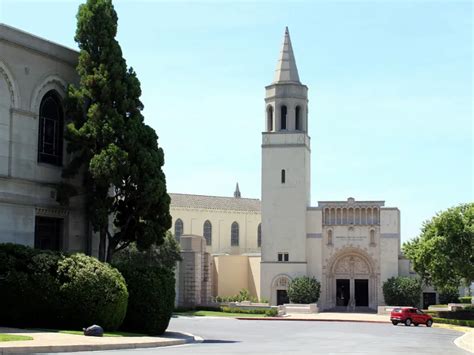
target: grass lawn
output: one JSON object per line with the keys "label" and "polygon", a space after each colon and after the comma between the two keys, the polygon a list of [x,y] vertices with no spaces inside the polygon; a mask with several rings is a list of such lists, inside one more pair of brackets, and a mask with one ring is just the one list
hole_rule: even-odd
{"label": "grass lawn", "polygon": [[249,317],[256,318],[261,318],[266,316],[263,314],[252,314],[236,313],[232,313],[216,311],[209,311],[199,310],[197,311],[193,311],[177,312],[173,313],[174,315],[187,316],[203,316],[224,317],[229,317],[234,318],[238,317],[249,318]]}
{"label": "grass lawn", "polygon": [[[117,331],[113,331],[111,332],[104,332],[104,337],[135,337],[148,336],[145,334],[131,333],[127,332]],[[56,330],[59,333],[65,334],[80,335],[84,335],[82,330]],[[54,330],[50,330],[53,331],[55,331]]]}
{"label": "grass lawn", "polygon": [[33,340],[33,338],[28,336],[19,335],[11,334],[0,334],[0,342],[11,341],[18,341],[29,340]]}

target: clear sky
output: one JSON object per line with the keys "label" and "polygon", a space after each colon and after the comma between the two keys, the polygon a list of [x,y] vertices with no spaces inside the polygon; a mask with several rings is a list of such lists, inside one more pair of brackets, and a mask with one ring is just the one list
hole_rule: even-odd
{"label": "clear sky", "polygon": [[[472,56],[473,6],[471,1],[264,1],[148,1],[117,0],[115,5],[119,18],[119,40],[128,64],[136,70],[141,81],[146,121],[159,133],[159,143],[165,151],[168,191],[173,192],[231,196],[238,180],[243,197],[260,198],[261,132],[264,127],[264,86],[271,83],[285,27],[289,27],[301,81],[309,87],[309,131],[312,147],[312,204],[316,206],[318,200],[345,200],[349,195],[357,199],[385,200],[387,206],[395,206],[401,209],[402,241],[417,235],[423,221],[447,207],[474,200],[473,141],[473,60]],[[74,39],[78,1],[42,1],[0,0],[0,21],[72,48],[77,48]]]}

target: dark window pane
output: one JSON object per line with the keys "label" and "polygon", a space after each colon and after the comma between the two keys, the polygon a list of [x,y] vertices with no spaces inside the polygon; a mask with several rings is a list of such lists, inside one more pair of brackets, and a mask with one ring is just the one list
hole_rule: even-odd
{"label": "dark window pane", "polygon": [[35,217],[35,248],[45,250],[54,250],[58,251],[61,247],[62,231],[62,225],[63,220],[57,218],[39,217]]}

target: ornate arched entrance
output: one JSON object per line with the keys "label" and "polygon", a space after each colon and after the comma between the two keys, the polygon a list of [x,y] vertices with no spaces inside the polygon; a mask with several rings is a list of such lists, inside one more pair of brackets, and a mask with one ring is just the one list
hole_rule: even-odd
{"label": "ornate arched entrance", "polygon": [[351,249],[342,250],[329,260],[326,276],[326,308],[331,308],[342,311],[352,311],[358,309],[369,308],[376,309],[377,299],[377,285],[378,279],[375,270],[375,265],[371,257],[361,250]]}
{"label": "ornate arched entrance", "polygon": [[291,279],[288,275],[280,274],[275,277],[272,282],[272,288],[271,297],[272,299],[270,300],[271,304],[281,305],[282,304],[289,303],[287,292],[289,283]]}

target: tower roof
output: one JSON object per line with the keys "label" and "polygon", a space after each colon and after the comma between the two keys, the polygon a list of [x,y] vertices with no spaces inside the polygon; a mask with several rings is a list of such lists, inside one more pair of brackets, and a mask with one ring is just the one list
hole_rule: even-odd
{"label": "tower roof", "polygon": [[298,72],[290,38],[288,27],[286,27],[285,30],[284,39],[278,62],[276,67],[274,79],[274,83],[288,83],[286,82],[300,83]]}
{"label": "tower roof", "polygon": [[239,189],[239,185],[237,181],[236,186],[236,188],[234,193],[234,197],[237,198],[241,198],[241,194]]}

